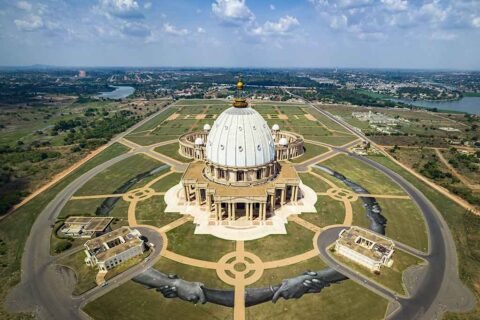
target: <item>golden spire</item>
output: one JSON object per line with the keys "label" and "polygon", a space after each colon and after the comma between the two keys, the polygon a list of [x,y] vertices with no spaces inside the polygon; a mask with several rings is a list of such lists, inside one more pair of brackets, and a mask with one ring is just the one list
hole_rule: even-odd
{"label": "golden spire", "polygon": [[243,108],[248,107],[248,103],[244,97],[242,96],[241,91],[243,91],[244,85],[244,84],[241,79],[240,77],[236,85],[236,87],[237,91],[234,99],[233,106],[237,108]]}

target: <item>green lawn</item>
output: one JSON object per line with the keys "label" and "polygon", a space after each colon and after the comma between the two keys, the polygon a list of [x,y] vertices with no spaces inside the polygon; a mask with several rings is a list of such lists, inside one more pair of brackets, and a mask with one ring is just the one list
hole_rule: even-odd
{"label": "green lawn", "polygon": [[143,201],[138,202],[136,209],[136,216],[138,224],[146,224],[161,227],[170,223],[182,217],[182,215],[178,213],[166,213],[164,212],[166,205],[163,196],[156,196],[147,199]]}
{"label": "green lawn", "polygon": [[419,209],[412,200],[405,199],[376,199],[382,209],[382,213],[387,219],[386,236],[420,250],[426,252],[428,251],[428,237],[425,222]]}
{"label": "green lawn", "polygon": [[294,159],[291,160],[291,162],[297,163],[305,161],[322,154],[328,151],[327,147],[323,147],[318,145],[307,143],[305,143],[304,146],[305,151],[303,155]]}
{"label": "green lawn", "polygon": [[155,128],[159,125],[172,114],[177,110],[175,108],[171,108],[168,110],[163,112],[144,124],[132,132],[132,134],[148,130],[151,130]]}
{"label": "green lawn", "polygon": [[366,268],[342,256],[336,254],[332,254],[334,259],[353,270],[357,271],[371,280],[372,280],[399,294],[406,294],[404,289],[402,276],[405,270],[410,267],[416,265],[423,263],[423,260],[409,254],[397,248],[396,248],[392,258],[394,260],[392,267],[382,267],[378,276]]}
{"label": "green lawn", "polygon": [[192,159],[181,156],[178,150],[179,148],[179,144],[177,143],[174,143],[162,146],[153,149],[157,152],[165,155],[169,157],[177,160],[183,162],[190,162],[193,160]]}
{"label": "green lawn", "polygon": [[[1,257],[0,278],[0,301],[5,301],[5,297],[8,291],[16,284],[20,281],[20,268],[21,258],[27,237],[34,222],[38,215],[43,209],[55,196],[59,192],[75,179],[92,168],[128,151],[129,149],[119,144],[114,144],[106,149],[83,165],[58,183],[29,202],[25,205],[18,209],[11,215],[0,222],[0,247],[3,253]],[[25,315],[7,313],[2,302],[0,305],[0,319],[25,319]]]}
{"label": "green lawn", "polygon": [[156,168],[160,167],[162,163],[147,156],[140,154],[136,154],[106,169],[98,174],[90,180],[81,188],[76,193],[77,196],[86,195],[93,195],[110,194],[112,193],[125,182],[139,174],[147,172]]}
{"label": "green lawn", "polygon": [[285,320],[289,319],[314,320],[330,320],[334,319],[351,320],[378,320],[383,319],[389,302],[374,293],[350,280],[346,280],[338,284],[334,284],[324,289],[319,293],[305,295],[301,298],[288,300],[281,299],[275,304],[268,302],[255,306],[246,309],[246,320],[272,320],[277,319]]}
{"label": "green lawn", "polygon": [[85,199],[80,200],[69,200],[61,211],[58,218],[65,218],[69,216],[95,216],[96,209],[98,208],[105,199]]}
{"label": "green lawn", "polygon": [[313,239],[314,233],[311,231],[293,222],[289,222],[286,226],[287,231],[287,235],[270,235],[256,240],[246,241],[244,245],[246,251],[251,252],[259,257],[263,261],[271,261],[290,257],[296,255],[301,254],[313,249]]}
{"label": "green lawn", "polygon": [[352,181],[367,189],[370,193],[374,194],[405,195],[405,192],[394,182],[390,180],[387,176],[371,167],[349,156],[341,154],[327,160],[321,163],[320,164],[338,172],[342,174]]}
{"label": "green lawn", "polygon": [[304,184],[313,189],[314,191],[319,192],[325,192],[329,189],[332,188],[326,182],[315,176],[309,173],[299,173],[299,176]]}
{"label": "green lawn", "polygon": [[[91,317],[96,320],[108,320],[112,319],[121,320],[156,320],[160,319],[171,320],[183,319],[194,320],[200,320],[209,319],[222,320],[233,319],[233,309],[209,303],[203,305],[199,304],[195,305],[178,299],[166,299],[160,293],[153,290],[149,290],[145,287],[132,281],[129,281],[86,305],[83,310]],[[179,271],[179,268],[174,269]]]}
{"label": "green lawn", "polygon": [[224,240],[210,235],[194,235],[195,226],[192,222],[188,222],[172,230],[167,233],[168,241],[168,249],[178,254],[193,258],[209,261],[217,261],[226,254],[235,250],[235,241]]}
{"label": "green lawn", "polygon": [[76,278],[76,283],[75,287],[73,291],[73,295],[79,295],[97,286],[95,281],[98,270],[97,268],[90,267],[86,265],[84,260],[86,256],[83,250],[65,257],[56,262],[60,265],[67,266],[75,272]]}
{"label": "green lawn", "polygon": [[146,135],[130,135],[125,138],[137,144],[144,146],[150,145],[161,142],[176,139],[180,136],[178,135],[171,135],[165,134],[161,135],[150,134]]}
{"label": "green lawn", "polygon": [[313,136],[307,135],[306,134],[305,139],[315,140],[316,141],[321,142],[335,146],[341,146],[346,144],[357,139],[355,136],[349,135],[345,135],[339,136],[341,135],[325,136]]}
{"label": "green lawn", "polygon": [[158,181],[151,186],[155,191],[160,192],[165,192],[169,190],[171,188],[179,183],[182,175],[184,174],[182,173],[177,172],[170,174],[167,176]]}
{"label": "green lawn", "polygon": [[345,215],[345,208],[342,202],[333,199],[327,196],[318,196],[317,204],[316,202],[315,206],[317,213],[302,213],[299,217],[314,224],[320,227],[323,227],[334,224],[339,224],[343,223]]}

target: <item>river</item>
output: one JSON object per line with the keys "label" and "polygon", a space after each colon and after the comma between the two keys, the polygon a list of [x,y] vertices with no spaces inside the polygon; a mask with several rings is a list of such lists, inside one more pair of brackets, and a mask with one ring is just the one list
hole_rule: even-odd
{"label": "river", "polygon": [[465,112],[473,114],[480,114],[480,97],[464,97],[460,99],[452,101],[424,101],[418,100],[396,99],[389,99],[395,102],[399,102],[425,108],[436,108],[440,110],[447,110],[454,111]]}
{"label": "river", "polygon": [[135,88],[128,86],[109,86],[116,89],[115,90],[110,92],[100,92],[99,94],[94,97],[96,98],[101,98],[108,99],[117,100],[125,98],[129,96],[135,92]]}

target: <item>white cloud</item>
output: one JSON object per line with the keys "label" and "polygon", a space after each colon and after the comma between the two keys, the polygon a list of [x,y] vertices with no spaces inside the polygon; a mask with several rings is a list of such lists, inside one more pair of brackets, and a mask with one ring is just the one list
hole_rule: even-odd
{"label": "white cloud", "polygon": [[150,2],[146,2],[143,7],[145,8],[143,9],[150,9],[152,7],[152,3]]}
{"label": "white cloud", "polygon": [[150,36],[152,32],[148,26],[142,23],[134,22],[126,22],[121,28],[121,32],[126,35],[134,37],[145,38]]}
{"label": "white cloud", "polygon": [[14,22],[18,29],[22,31],[36,31],[41,29],[45,27],[42,17],[38,15],[33,15],[33,14],[21,19],[15,19]]}
{"label": "white cloud", "polygon": [[270,10],[274,11],[276,9],[275,5],[271,4],[269,6]]}
{"label": "white cloud", "polygon": [[457,34],[450,32],[441,31],[437,31],[432,34],[432,39],[437,40],[441,40],[446,41],[453,40],[457,38]]}
{"label": "white cloud", "polygon": [[406,0],[381,0],[381,1],[385,6],[388,10],[397,11],[404,11],[408,9],[408,1]]}
{"label": "white cloud", "polygon": [[337,29],[337,30],[346,28],[348,24],[348,18],[346,15],[342,14],[340,15],[331,17],[330,26],[333,29]]}
{"label": "white cloud", "polygon": [[163,25],[163,31],[168,34],[176,36],[184,36],[189,34],[189,33],[188,29],[182,28],[178,28],[172,24],[166,23]]}
{"label": "white cloud", "polygon": [[113,16],[124,19],[140,19],[145,17],[139,10],[139,6],[137,1],[133,0],[100,0],[98,8],[100,12],[104,13],[108,16]]}
{"label": "white cloud", "polygon": [[476,28],[480,28],[480,17],[477,17],[473,19],[472,22],[473,26],[478,27]]}
{"label": "white cloud", "polygon": [[225,22],[235,24],[239,24],[247,21],[251,21],[255,19],[255,17],[251,10],[249,9],[244,0],[216,0],[212,5],[212,12],[218,17]]}
{"label": "white cloud", "polygon": [[253,29],[252,32],[255,35],[259,35],[263,36],[268,35],[285,35],[289,33],[293,29],[300,24],[298,20],[294,17],[288,15],[281,18],[277,21],[279,22],[274,22],[268,21],[264,23],[264,25]]}
{"label": "white cloud", "polygon": [[197,27],[197,33],[205,33],[206,32],[204,28],[200,27]]}
{"label": "white cloud", "polygon": [[29,2],[25,1],[19,1],[18,3],[17,1],[16,7],[19,9],[30,12],[32,10],[32,6]]}

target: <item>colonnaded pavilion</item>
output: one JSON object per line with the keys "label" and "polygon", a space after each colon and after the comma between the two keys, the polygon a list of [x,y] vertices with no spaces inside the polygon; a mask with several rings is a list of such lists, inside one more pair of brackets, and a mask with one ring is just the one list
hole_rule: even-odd
{"label": "colonnaded pavilion", "polygon": [[[226,226],[232,228],[246,228],[254,226],[274,226],[276,217],[281,217],[282,227],[290,213],[300,213],[305,207],[302,202],[305,196],[305,188],[293,166],[287,160],[301,156],[304,151],[304,141],[302,135],[281,130],[276,124],[270,129],[264,119],[254,108],[250,107],[243,93],[244,84],[240,80],[236,86],[236,92],[232,106],[219,115],[211,126],[206,124],[202,131],[187,133],[179,138],[179,151],[181,155],[194,160],[182,175],[180,195],[189,211],[195,210],[204,216],[196,224],[208,217],[208,226]],[[312,210],[313,202],[308,211]]]}

